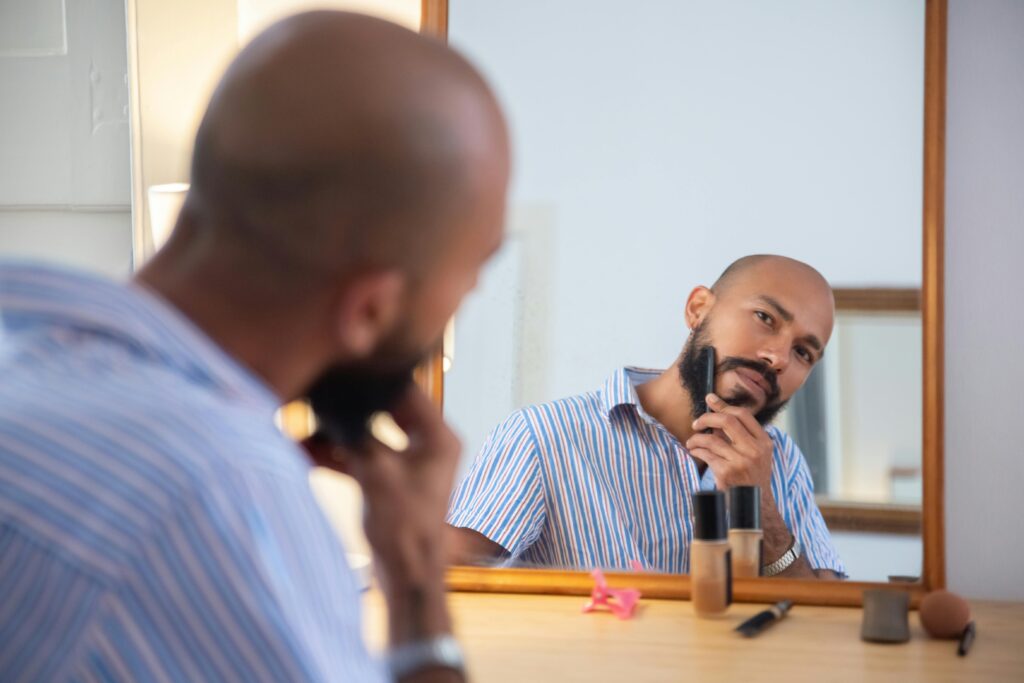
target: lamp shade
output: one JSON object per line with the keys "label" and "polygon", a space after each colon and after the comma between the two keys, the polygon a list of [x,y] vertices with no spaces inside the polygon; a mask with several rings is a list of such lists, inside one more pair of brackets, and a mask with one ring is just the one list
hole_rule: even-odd
{"label": "lamp shade", "polygon": [[154,249],[159,250],[169,237],[172,231],[182,207],[189,187],[188,183],[172,183],[168,184],[156,185],[148,187],[148,198],[151,232]]}

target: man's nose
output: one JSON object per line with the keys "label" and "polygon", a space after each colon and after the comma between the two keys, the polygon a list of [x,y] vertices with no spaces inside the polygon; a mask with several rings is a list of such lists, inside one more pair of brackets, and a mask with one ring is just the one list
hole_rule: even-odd
{"label": "man's nose", "polygon": [[788,367],[789,359],[788,354],[783,351],[779,345],[770,345],[763,348],[759,355],[760,359],[766,363],[772,371],[779,375],[782,372]]}

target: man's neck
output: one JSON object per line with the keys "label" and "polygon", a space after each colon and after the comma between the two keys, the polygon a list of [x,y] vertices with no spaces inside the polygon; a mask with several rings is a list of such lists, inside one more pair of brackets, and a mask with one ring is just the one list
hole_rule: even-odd
{"label": "man's neck", "polygon": [[693,428],[692,401],[682,385],[677,367],[673,364],[654,379],[640,385],[636,389],[641,405],[646,413],[656,420],[683,444],[694,434]]}
{"label": "man's neck", "polygon": [[177,309],[229,355],[256,375],[284,402],[297,398],[316,376],[318,365],[315,351],[309,341],[311,337],[301,329],[301,316],[252,301],[245,305],[243,295],[230,306],[228,292],[238,293],[240,282],[226,283],[221,275],[213,275],[198,268],[185,272],[158,256],[134,277],[137,283],[160,296]]}

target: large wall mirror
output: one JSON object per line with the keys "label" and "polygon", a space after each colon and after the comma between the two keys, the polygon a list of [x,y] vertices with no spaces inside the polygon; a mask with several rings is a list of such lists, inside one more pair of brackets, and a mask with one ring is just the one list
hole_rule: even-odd
{"label": "large wall mirror", "polygon": [[[599,397],[623,367],[672,368],[688,336],[683,308],[693,287],[712,284],[729,262],[748,254],[783,254],[815,266],[835,289],[835,329],[820,362],[773,424],[802,450],[813,482],[815,499],[847,579],[785,589],[811,602],[855,602],[865,582],[906,582],[918,589],[941,584],[941,263],[941,109],[944,3],[921,0],[653,1],[627,5],[603,0],[500,2],[496,0],[427,1],[423,7],[454,45],[481,67],[507,109],[516,153],[506,243],[456,317],[444,364],[444,412],[465,443],[462,477],[473,474],[477,457],[521,409],[588,392]],[[498,558],[489,568],[455,568],[450,575],[455,588],[573,592],[586,588],[589,566],[537,561],[541,553],[518,552]],[[687,596],[686,578],[644,573],[629,578],[659,595]],[[737,584],[741,599],[772,595],[780,580],[759,579]],[[661,496],[687,496],[686,483],[659,482]],[[491,492],[487,506],[535,505]],[[576,485],[552,480],[541,474],[540,488]],[[540,523],[525,534],[560,533]]]}

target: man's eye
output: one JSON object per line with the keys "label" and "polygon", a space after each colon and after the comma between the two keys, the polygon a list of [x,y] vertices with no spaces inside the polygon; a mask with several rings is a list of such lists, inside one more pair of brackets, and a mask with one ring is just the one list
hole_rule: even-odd
{"label": "man's eye", "polygon": [[773,318],[768,314],[762,311],[758,310],[759,311],[755,311],[755,315],[763,322],[766,324],[771,325],[774,323]]}
{"label": "man's eye", "polygon": [[813,356],[807,349],[799,346],[796,350],[798,354],[802,358],[809,363],[813,362]]}

